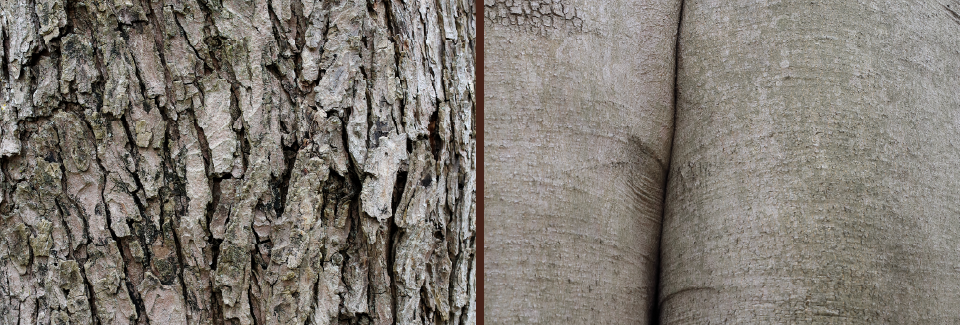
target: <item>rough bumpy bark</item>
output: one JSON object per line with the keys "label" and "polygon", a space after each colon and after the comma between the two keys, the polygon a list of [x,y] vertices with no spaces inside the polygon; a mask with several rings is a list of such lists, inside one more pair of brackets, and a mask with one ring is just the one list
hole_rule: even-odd
{"label": "rough bumpy bark", "polygon": [[624,324],[648,323],[652,318],[656,299],[657,266],[661,211],[673,123],[674,50],[680,1],[674,0],[652,1],[490,0],[485,2],[485,172],[485,210],[491,218],[485,232],[485,318],[493,323]]}
{"label": "rough bumpy bark", "polygon": [[0,168],[0,324],[356,324],[475,323],[475,231],[474,10],[472,1],[244,0],[142,0],[120,1],[0,0]]}
{"label": "rough bumpy bark", "polygon": [[956,254],[960,243],[960,139],[960,37],[960,3],[953,1],[716,1],[686,1],[680,39],[679,102],[663,232],[660,306],[663,324],[777,323],[948,324],[960,322],[960,255]]}

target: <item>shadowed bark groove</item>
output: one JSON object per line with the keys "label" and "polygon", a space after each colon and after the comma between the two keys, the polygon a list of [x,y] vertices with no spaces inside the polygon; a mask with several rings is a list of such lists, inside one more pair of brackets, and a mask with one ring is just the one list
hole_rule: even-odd
{"label": "shadowed bark groove", "polygon": [[289,0],[179,0],[108,2],[49,0],[0,0],[0,205],[0,324],[472,324],[476,323],[474,70],[475,16],[471,1]]}
{"label": "shadowed bark groove", "polygon": [[680,0],[644,1],[515,1],[485,0],[485,120],[485,209],[497,221],[486,228],[486,319],[494,323],[655,323],[660,227],[673,130],[676,38],[680,7]]}

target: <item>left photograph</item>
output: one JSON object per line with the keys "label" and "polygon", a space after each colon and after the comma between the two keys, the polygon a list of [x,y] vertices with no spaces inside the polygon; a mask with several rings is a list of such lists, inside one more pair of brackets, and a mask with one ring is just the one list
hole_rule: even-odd
{"label": "left photograph", "polygon": [[325,0],[126,0],[122,1],[0,0],[0,324],[476,324],[476,105],[475,82],[476,9],[473,1]]}

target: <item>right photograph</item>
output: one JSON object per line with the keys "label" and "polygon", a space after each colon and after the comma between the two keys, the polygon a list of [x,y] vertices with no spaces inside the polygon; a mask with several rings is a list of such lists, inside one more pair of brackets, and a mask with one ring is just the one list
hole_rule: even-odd
{"label": "right photograph", "polygon": [[485,320],[497,324],[960,324],[960,65],[960,1],[761,1],[757,0],[687,1],[485,0],[484,5],[484,98]]}

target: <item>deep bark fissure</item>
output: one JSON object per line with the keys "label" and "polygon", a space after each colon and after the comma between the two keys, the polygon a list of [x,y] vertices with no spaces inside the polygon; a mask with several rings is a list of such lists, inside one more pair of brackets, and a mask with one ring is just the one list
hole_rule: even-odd
{"label": "deep bark fissure", "polygon": [[174,12],[173,16],[173,20],[179,29],[180,35],[185,39],[189,41],[185,42],[188,46],[193,52],[196,58],[202,61],[205,68],[211,70],[215,70],[204,58],[196,48],[192,42],[190,42],[186,31],[180,21],[181,17],[178,13]]}
{"label": "deep bark fissure", "polygon": [[[85,289],[86,288],[87,293],[86,295],[91,314],[91,320],[97,325],[101,324],[101,320],[99,319],[94,297],[94,289],[92,284],[87,277],[87,273],[83,261],[79,261],[78,265]],[[92,244],[84,244],[84,246],[90,245]]]}
{"label": "deep bark fissure", "polygon": [[[153,36],[154,47],[157,49],[156,53],[159,58],[160,62],[163,67],[171,66],[166,59],[164,51],[164,36],[166,33],[166,25],[161,23],[160,18],[150,5],[153,1],[146,3],[142,3],[150,0],[142,0],[141,5],[144,10],[147,17],[148,23],[153,25],[152,33],[147,32]],[[167,101],[174,101],[176,97],[173,93],[173,76],[169,68],[161,69],[164,77],[164,95]],[[156,107],[166,107],[166,105],[161,105],[157,103]],[[157,97],[153,100],[159,100]]]}
{"label": "deep bark fissure", "polygon": [[[402,61],[401,59],[403,51],[401,49],[405,46],[401,37],[399,23],[394,15],[396,15],[393,1],[384,1],[385,11],[384,15],[388,29],[389,27],[390,38],[395,49],[394,54],[394,64],[400,66]],[[406,98],[400,97],[395,99],[399,108],[399,116],[393,116],[392,120],[394,124],[395,130],[401,130],[401,125],[404,125]],[[400,89],[406,89],[405,84],[406,82],[401,74],[400,69],[394,69],[394,76],[399,82]]]}
{"label": "deep bark fissure", "polygon": [[[249,309],[250,316],[252,321],[254,325],[259,325],[259,320],[256,314],[256,312],[259,308],[253,292],[253,284],[251,283],[247,288],[247,297],[250,308]],[[256,273],[252,268],[258,267],[259,263],[257,263],[257,255],[261,254],[259,251],[259,239],[258,241],[258,245],[254,245],[254,250],[250,253],[251,265],[251,269],[250,273],[251,281],[252,282],[258,278]]]}
{"label": "deep bark fissure", "polygon": [[[95,324],[100,324],[100,320],[97,316],[96,310],[96,306],[94,303],[94,293],[93,286],[87,278],[86,272],[84,266],[87,258],[81,259],[77,258],[74,251],[72,251],[68,254],[77,262],[80,273],[86,293],[85,296],[92,314],[91,317]],[[61,185],[63,189],[67,189],[67,171],[63,164],[61,164],[61,172],[64,177],[61,178]],[[89,235],[89,225],[86,217],[81,217],[85,229],[84,234]],[[60,204],[56,205],[59,210],[61,216],[65,216],[66,212]],[[60,218],[60,222],[65,230],[67,227],[66,223],[63,218]],[[69,201],[76,201],[65,193],[61,194]],[[88,237],[88,240],[81,244],[86,250],[86,246],[91,245]],[[78,206],[76,213],[83,215]],[[70,235],[71,239],[70,247],[73,247],[72,236],[68,233]],[[75,205],[75,202],[68,202]],[[86,122],[84,118],[80,120]],[[3,166],[5,171],[7,166]],[[4,160],[4,165],[6,164],[6,160]]]}
{"label": "deep bark fissure", "polygon": [[[176,231],[175,223],[173,221],[173,216],[165,216],[165,212],[161,212],[159,218],[160,228],[156,230],[162,238],[165,231],[167,221],[171,223],[169,227],[174,239],[174,248],[177,254],[177,259],[178,265],[177,272],[177,278],[183,293],[182,295],[185,303],[189,302],[187,291],[188,287],[183,276],[183,271],[185,267],[182,249],[179,240],[179,235]],[[126,118],[121,118],[120,121],[126,134],[129,153],[133,158],[135,170],[142,170],[140,165],[143,158],[135,147],[136,140]],[[141,220],[141,227],[151,227],[150,220],[146,214],[147,209],[145,204],[141,200],[140,195],[135,192],[130,194],[137,207]],[[146,309],[139,291],[135,290],[136,297],[131,296],[134,301],[138,311],[139,316],[149,324],[149,318],[146,312]],[[132,178],[139,189],[139,193],[145,193],[146,189],[140,177],[139,173],[131,173]],[[151,249],[143,249],[147,261],[152,261],[153,253]],[[144,269],[154,269],[152,265],[144,263]],[[134,240],[139,240],[140,234],[135,234]],[[144,239],[143,244],[144,247],[149,247]],[[168,120],[167,129],[169,129],[170,125]],[[128,224],[135,221],[127,220]]]}
{"label": "deep bark fissure", "polygon": [[[147,315],[143,313],[145,309],[139,297],[139,293],[135,290],[133,285],[130,281],[129,272],[129,267],[132,263],[128,256],[123,252],[127,250],[121,239],[117,236],[113,227],[113,222],[110,209],[106,207],[105,201],[100,204],[104,205],[103,211],[106,222],[106,227],[114,243],[119,251],[119,256],[124,264],[121,267],[123,271],[123,286],[127,291],[130,298],[134,304],[138,314],[138,321],[145,320]],[[97,161],[101,171],[101,184],[107,184],[106,179],[109,175],[108,169],[104,167],[97,156]],[[106,197],[105,192],[107,188],[105,185],[100,192],[100,198]],[[91,296],[94,296],[94,291],[91,291]]]}
{"label": "deep bark fissure", "polygon": [[285,211],[286,207],[287,194],[289,189],[290,184],[291,174],[300,151],[300,142],[295,142],[291,147],[284,146],[283,148],[285,168],[275,185],[278,188],[277,195],[274,199],[276,203],[274,207],[276,214],[276,219],[281,220]]}
{"label": "deep bark fissure", "polygon": [[2,36],[2,41],[0,44],[3,48],[2,55],[3,60],[0,63],[0,76],[5,80],[9,80],[9,70],[8,66],[10,49],[10,42],[11,40],[7,32],[6,28],[0,27],[0,36]]}
{"label": "deep bark fissure", "polygon": [[[472,217],[459,211],[464,199],[466,170],[443,167],[429,171],[429,182],[406,179],[424,173],[407,157],[427,144],[430,154],[416,158],[460,163],[459,153],[446,147],[471,145],[471,137],[450,136],[451,121],[470,120],[475,104],[459,106],[429,96],[464,99],[458,91],[422,88],[424,94],[408,94],[423,85],[450,87],[473,77],[463,71],[460,48],[449,48],[443,23],[463,24],[465,11],[455,2],[448,11],[441,3],[411,4],[377,2],[311,3],[208,1],[138,1],[110,5],[38,0],[13,5],[25,24],[0,23],[3,50],[1,98],[17,101],[2,122],[26,128],[11,137],[17,146],[13,156],[59,150],[68,159],[67,149],[88,153],[91,169],[60,164],[61,179],[50,188],[65,195],[57,202],[61,220],[52,220],[56,238],[71,249],[58,256],[88,264],[79,266],[89,309],[67,317],[90,317],[92,323],[221,323],[236,322],[263,324],[279,319],[358,324],[414,320],[417,313],[435,311],[432,299],[468,299],[470,291],[432,298],[436,287],[452,288],[452,278],[427,276],[427,284],[408,283],[398,288],[397,280],[425,267],[435,269],[433,256],[419,256],[434,241],[448,242],[457,236],[400,237],[413,235],[394,218],[408,218],[434,224],[436,212],[463,225]],[[47,195],[22,189],[11,199],[18,182],[36,182],[36,167],[25,162],[13,167],[8,153],[0,162],[3,187],[0,213],[14,216],[3,227],[18,226],[29,234],[23,243],[45,240],[32,218],[22,221],[16,211],[28,205],[21,198]],[[81,120],[83,136],[95,141],[45,148],[49,135],[35,132],[61,119],[62,110]],[[31,324],[48,315],[35,291],[9,308],[23,308],[15,322]],[[23,258],[2,267],[36,267],[48,260],[28,243],[16,248]],[[0,293],[14,285],[34,290],[42,274],[29,270],[15,283],[1,284]],[[357,248],[376,255],[348,277],[345,271]],[[421,296],[420,307],[398,311],[400,294]],[[407,198],[444,194],[448,206],[413,201]],[[289,224],[306,233],[289,242],[280,231]],[[319,191],[304,191],[299,182],[321,176]],[[441,37],[439,56],[418,33]],[[300,79],[309,58],[319,76]],[[319,244],[327,260],[309,260]],[[297,280],[316,271],[322,272],[321,280]],[[445,185],[438,169],[458,180]],[[284,282],[275,282],[277,264],[283,272]],[[76,296],[82,289],[62,287],[67,294]],[[410,249],[414,260],[396,261]],[[322,44],[304,55],[307,42]],[[435,320],[436,314],[420,314],[420,320]],[[343,315],[347,299],[352,299],[351,311]],[[219,88],[206,88],[208,79],[220,84]],[[347,294],[366,292],[365,301]],[[22,72],[18,80],[8,80],[17,69]],[[90,234],[58,230],[70,227]],[[365,244],[372,231],[376,244]],[[298,159],[307,164],[294,172]],[[473,37],[459,30],[458,39]],[[321,241],[305,244],[304,237]]]}
{"label": "deep bark fissure", "polygon": [[680,99],[679,77],[679,73],[681,66],[681,30],[683,26],[684,4],[686,0],[680,0],[678,14],[673,57],[674,62],[672,92],[673,113],[670,134],[670,146],[662,164],[664,177],[661,186],[662,194],[660,220],[658,232],[657,255],[658,259],[656,268],[657,272],[654,285],[653,305],[650,324],[660,324],[660,316],[663,300],[660,299],[661,290],[660,285],[662,274],[660,264],[662,261],[661,251],[663,234],[663,221],[666,215],[667,199],[667,188],[671,173],[671,161],[675,143],[676,118]]}

